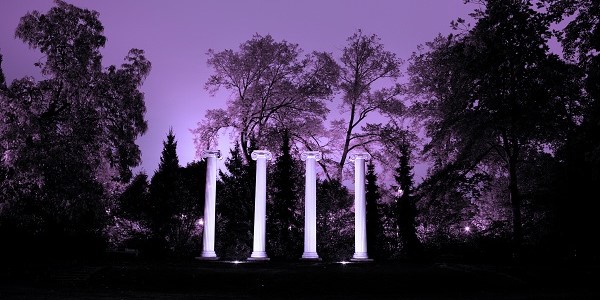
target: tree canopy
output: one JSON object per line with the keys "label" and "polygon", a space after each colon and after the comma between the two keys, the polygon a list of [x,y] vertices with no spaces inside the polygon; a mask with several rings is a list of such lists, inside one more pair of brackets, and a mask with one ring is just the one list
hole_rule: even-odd
{"label": "tree canopy", "polygon": [[286,129],[292,138],[311,136],[322,130],[322,124],[328,111],[324,101],[330,96],[336,82],[339,71],[330,54],[314,52],[303,57],[299,45],[284,41],[275,41],[270,35],[262,36],[257,34],[247,41],[241,44],[238,51],[229,49],[218,52],[212,49],[208,51],[208,65],[216,71],[205,84],[205,88],[213,93],[222,88],[232,93],[225,109],[215,109],[207,111],[206,116],[195,131],[195,140],[198,151],[215,144],[219,135],[219,130],[223,128],[231,128],[235,131],[239,145],[246,160],[250,158],[249,146],[252,141],[260,148],[268,147],[276,149],[278,138],[272,140],[282,128]]}
{"label": "tree canopy", "polygon": [[[485,9],[477,10],[474,15],[478,21],[474,27],[460,34],[437,38],[427,45],[429,49],[426,53],[415,54],[410,68],[412,91],[420,97],[418,109],[425,122],[427,133],[431,140],[425,147],[425,151],[436,158],[437,172],[473,176],[478,167],[487,164],[502,165],[509,179],[509,194],[512,205],[514,240],[516,246],[520,245],[523,236],[522,227],[520,186],[525,183],[518,179],[524,157],[532,153],[543,153],[548,147],[555,148],[564,136],[560,129],[572,122],[564,110],[571,97],[577,97],[577,89],[564,84],[573,80],[571,67],[548,52],[547,41],[550,37],[549,22],[545,16],[533,9],[529,1],[501,1],[491,0],[485,2]],[[457,177],[447,176],[448,180]]]}
{"label": "tree canopy", "polygon": [[14,35],[43,54],[45,58],[34,64],[40,68],[45,79],[37,81],[30,77],[14,80],[7,88],[0,91],[0,142],[1,166],[5,174],[0,183],[0,192],[4,206],[3,214],[25,231],[55,232],[52,234],[101,235],[108,204],[119,190],[120,184],[131,179],[131,168],[140,163],[140,151],[134,140],[146,131],[144,95],[139,89],[151,67],[142,50],[131,49],[120,68],[113,66],[103,69],[100,50],[106,41],[97,12],[76,7],[59,0],[46,14],[35,11],[29,12],[21,19]]}

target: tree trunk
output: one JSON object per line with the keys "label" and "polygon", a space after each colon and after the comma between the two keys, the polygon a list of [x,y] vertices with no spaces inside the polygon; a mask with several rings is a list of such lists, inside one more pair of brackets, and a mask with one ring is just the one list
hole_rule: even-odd
{"label": "tree trunk", "polygon": [[509,162],[509,188],[512,212],[513,230],[513,258],[519,259],[520,258],[523,235],[521,215],[521,199],[518,186],[517,173],[517,156],[514,152],[513,155],[510,155]]}

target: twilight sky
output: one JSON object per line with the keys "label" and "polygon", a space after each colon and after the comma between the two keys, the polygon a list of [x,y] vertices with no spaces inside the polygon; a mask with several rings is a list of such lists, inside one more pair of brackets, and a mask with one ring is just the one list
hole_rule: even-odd
{"label": "twilight sky", "polygon": [[[408,59],[418,45],[431,40],[439,33],[446,34],[451,32],[449,22],[459,17],[465,17],[476,7],[472,4],[463,4],[463,0],[380,0],[376,1],[342,0],[278,0],[221,1],[213,0],[175,0],[171,1],[147,0],[65,0],[71,4],[99,12],[107,42],[102,52],[104,66],[120,64],[130,48],[142,48],[152,64],[152,71],[142,87],[145,97],[149,130],[136,141],[142,150],[142,165],[136,169],[152,175],[157,168],[164,138],[172,126],[178,143],[178,155],[182,166],[196,159],[191,131],[203,117],[207,109],[224,107],[229,94],[221,93],[212,98],[203,87],[211,72],[206,63],[206,51],[211,48],[217,50],[234,49],[257,33],[264,35],[271,34],[275,40],[296,43],[307,53],[314,51],[329,51],[337,58],[346,44],[346,39],[360,28],[366,34],[378,34],[387,50],[394,52],[402,59]],[[4,55],[3,68],[8,83],[17,78],[32,76],[39,78],[39,73],[33,64],[43,56],[38,51],[30,49],[13,35],[19,19],[29,11],[37,10],[45,14],[53,4],[53,0],[0,0],[0,53]],[[230,145],[224,144],[218,147],[227,154]]]}

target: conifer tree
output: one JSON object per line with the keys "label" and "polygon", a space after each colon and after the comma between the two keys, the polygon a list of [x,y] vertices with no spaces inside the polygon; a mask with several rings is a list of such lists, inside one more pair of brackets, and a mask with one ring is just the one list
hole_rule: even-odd
{"label": "conifer tree", "polygon": [[280,156],[278,156],[273,167],[274,170],[270,174],[272,185],[268,187],[271,189],[267,210],[267,239],[269,255],[275,257],[280,257],[286,259],[297,259],[302,253],[302,238],[301,233],[302,225],[301,221],[302,201],[302,184],[303,180],[298,161],[291,156],[290,139],[287,131],[284,131]]}
{"label": "conifer tree", "polygon": [[383,242],[385,237],[384,234],[383,225],[381,219],[382,216],[379,201],[381,197],[377,183],[377,176],[375,172],[375,166],[371,160],[367,167],[366,182],[366,217],[367,239],[367,249],[369,256],[375,259],[379,259],[383,258],[384,254]]}
{"label": "conifer tree", "polygon": [[354,219],[355,215],[352,211],[354,201],[352,196],[344,185],[337,179],[331,180],[317,180],[317,201],[316,205],[317,225],[317,251],[320,257],[326,261],[338,261],[347,259],[352,256],[355,249],[354,240]]}
{"label": "conifer tree", "polygon": [[405,141],[400,145],[400,149],[399,165],[396,169],[395,180],[398,185],[398,191],[395,199],[396,203],[395,211],[397,227],[401,245],[401,256],[405,258],[413,259],[418,257],[421,253],[421,245],[416,233],[415,223],[416,215],[416,207],[415,200],[413,196],[413,176],[412,167],[410,164],[410,150],[409,143]]}
{"label": "conifer tree", "polygon": [[176,151],[177,143],[171,127],[167,136],[167,140],[163,142],[163,148],[158,169],[156,171],[151,180],[150,189],[150,193],[151,209],[149,213],[149,221],[153,244],[158,256],[165,256],[169,242],[169,234],[176,224],[175,216],[179,209],[178,193],[180,189],[179,178],[179,161]]}
{"label": "conifer tree", "polygon": [[250,256],[252,248],[253,220],[254,208],[255,170],[255,164],[244,162],[240,149],[239,143],[236,143],[234,147],[230,151],[230,156],[225,163],[227,172],[219,171],[220,179],[217,184],[217,188],[219,195],[216,205],[217,216],[216,233],[216,251],[221,258],[228,259],[244,259]]}
{"label": "conifer tree", "polygon": [[5,77],[3,73],[2,66],[3,57],[1,53],[0,56],[0,91],[4,90],[6,87]]}

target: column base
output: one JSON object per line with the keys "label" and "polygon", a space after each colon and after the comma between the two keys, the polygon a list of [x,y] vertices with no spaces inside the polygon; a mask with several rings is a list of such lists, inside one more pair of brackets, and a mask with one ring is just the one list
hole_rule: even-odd
{"label": "column base", "polygon": [[213,251],[203,251],[200,257],[195,257],[195,259],[200,260],[217,260],[220,258],[218,257],[217,257],[215,252]]}
{"label": "column base", "polygon": [[350,260],[350,261],[355,262],[370,262],[374,260],[369,258],[368,259],[368,254],[364,252],[360,252],[362,253],[354,253],[353,257]]}
{"label": "column base", "polygon": [[264,251],[253,251],[251,255],[247,260],[250,261],[269,261],[270,259]]}
{"label": "column base", "polygon": [[271,259],[267,257],[250,257],[246,259],[248,260],[247,261],[259,262],[262,261],[268,261]]}
{"label": "column base", "polygon": [[351,258],[350,261],[353,262],[372,262],[375,260],[368,258]]}
{"label": "column base", "polygon": [[321,259],[316,252],[304,252],[300,260],[305,261],[321,261]]}
{"label": "column base", "polygon": [[204,257],[200,256],[202,257],[195,257],[196,260],[205,261],[215,261],[219,260],[219,257]]}

